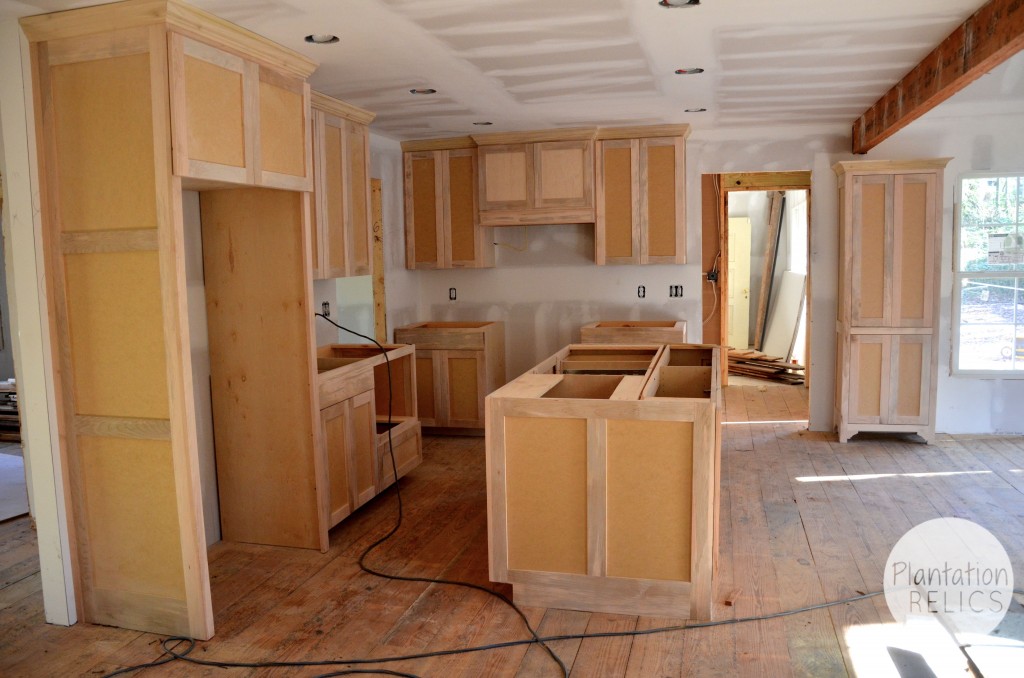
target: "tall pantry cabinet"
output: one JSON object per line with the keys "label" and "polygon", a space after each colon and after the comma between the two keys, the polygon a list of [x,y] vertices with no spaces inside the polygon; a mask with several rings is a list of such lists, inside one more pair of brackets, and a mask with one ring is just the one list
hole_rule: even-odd
{"label": "tall pantry cabinet", "polygon": [[[204,264],[216,433],[237,430],[258,441],[269,457],[285,451],[295,458],[274,467],[297,478],[284,510],[317,514],[322,494],[314,480],[317,418],[308,215],[312,175],[308,78],[316,63],[178,0],[132,0],[22,19],[21,24],[31,48],[42,229],[61,460],[66,489],[78,618],[94,623],[207,639],[214,633],[199,473],[194,390],[208,385],[193,384],[184,258],[183,190],[202,190]],[[297,519],[293,545],[325,547],[326,531]],[[231,405],[260,401],[266,384],[289,392],[266,411]],[[232,511],[221,492],[222,520]],[[248,511],[272,510],[250,501]]]}
{"label": "tall pantry cabinet", "polygon": [[943,170],[949,158],[929,160],[840,162],[833,167],[839,179],[839,301],[837,331],[836,420],[840,443],[861,431],[913,432],[930,442],[934,439],[938,340],[937,331],[941,244]]}

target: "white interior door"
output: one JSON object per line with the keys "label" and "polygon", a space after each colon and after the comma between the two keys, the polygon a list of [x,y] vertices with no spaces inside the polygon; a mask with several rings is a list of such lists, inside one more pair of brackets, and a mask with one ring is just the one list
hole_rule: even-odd
{"label": "white interior door", "polygon": [[731,217],[728,222],[728,317],[727,321],[728,331],[727,341],[729,346],[738,349],[747,349],[749,345],[750,256],[751,242],[751,223],[748,217]]}

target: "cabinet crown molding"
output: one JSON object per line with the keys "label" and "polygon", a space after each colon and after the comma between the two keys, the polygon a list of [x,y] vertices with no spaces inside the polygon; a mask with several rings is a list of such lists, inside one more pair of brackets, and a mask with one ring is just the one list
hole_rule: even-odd
{"label": "cabinet crown molding", "polygon": [[316,91],[311,91],[311,107],[325,112],[360,124],[367,125],[376,117],[375,113],[366,110]]}
{"label": "cabinet crown molding", "polygon": [[837,162],[832,168],[839,178],[848,172],[868,173],[866,172],[887,173],[921,170],[944,169],[953,158],[945,157],[943,158],[903,160],[858,160]]}
{"label": "cabinet crown molding", "polygon": [[502,132],[470,135],[478,146],[524,143],[551,142],[595,139],[598,131],[596,127],[586,128],[566,128],[534,131],[514,132]]}
{"label": "cabinet crown molding", "polygon": [[274,70],[291,74],[306,80],[318,66],[317,62],[257,34],[179,0],[125,0],[120,2],[26,17],[20,20],[20,24],[29,42],[34,43],[138,27],[165,24],[175,30],[205,42],[211,42],[242,54]]}
{"label": "cabinet crown molding", "polygon": [[597,134],[597,140],[612,140],[642,138],[667,137],[681,136],[685,139],[690,135],[691,127],[687,124],[638,126],[607,128],[599,128]]}
{"label": "cabinet crown molding", "polygon": [[469,149],[476,148],[477,144],[471,136],[432,139],[401,141],[401,147],[403,152],[411,152],[464,149]]}

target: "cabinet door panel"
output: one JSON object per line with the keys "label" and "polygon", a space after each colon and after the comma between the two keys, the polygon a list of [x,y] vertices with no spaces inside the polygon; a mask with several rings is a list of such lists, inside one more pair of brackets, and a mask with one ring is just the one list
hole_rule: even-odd
{"label": "cabinet door panel", "polygon": [[328,115],[325,119],[323,168],[324,186],[323,212],[321,216],[326,278],[342,277],[346,275],[347,247],[344,226],[345,219],[344,162],[344,141],[342,125],[340,119]]}
{"label": "cabinet door panel", "polygon": [[933,320],[935,243],[934,230],[930,225],[935,222],[935,175],[930,174],[900,175],[895,177],[894,189],[893,280],[893,325],[907,327],[931,327]]}
{"label": "cabinet door panel", "polygon": [[439,158],[437,154],[428,152],[405,153],[405,198],[407,245],[406,256],[406,267],[410,269],[423,268],[436,268],[443,265],[442,254],[444,247],[442,237],[442,189],[438,167]]}
{"label": "cabinet door panel", "polygon": [[645,212],[641,221],[645,231],[643,239],[646,249],[642,253],[644,263],[684,263],[684,191],[683,140],[679,138],[669,139],[644,139],[641,143],[641,155],[643,159],[640,189]]}
{"label": "cabinet door panel", "polygon": [[309,86],[301,80],[284,76],[253,64],[246,64],[247,68],[256,70],[252,79],[258,83],[258,137],[255,156],[257,181],[259,185],[290,190],[308,191],[312,189],[311,175],[312,171],[308,134],[309,116]]}
{"label": "cabinet door panel", "polygon": [[349,207],[346,222],[349,250],[348,269],[347,274],[351,276],[370,275],[372,266],[372,227],[369,208],[369,178],[368,127],[351,121],[345,121],[347,174],[345,185],[348,190]]}
{"label": "cabinet door panel", "polygon": [[246,63],[242,58],[172,32],[169,36],[172,128],[174,173],[183,176],[244,184],[254,182],[251,164],[252,130],[247,127],[251,115],[247,109],[251,83],[246,74]]}
{"label": "cabinet door panel", "polygon": [[349,454],[348,453],[351,422],[348,413],[348,402],[343,401],[321,411],[321,423],[326,459],[328,486],[329,525],[333,526],[350,514],[353,509],[350,491]]}
{"label": "cabinet door panel", "polygon": [[451,426],[484,427],[483,405],[485,393],[483,388],[484,376],[484,363],[482,353],[474,351],[444,351],[444,373],[447,384],[446,402],[447,418],[447,425]]}
{"label": "cabinet door panel", "polygon": [[861,327],[889,325],[891,291],[892,251],[892,176],[875,176],[855,177],[853,185],[853,201],[852,246],[849,255],[852,259],[852,325]]}
{"label": "cabinet door panel", "polygon": [[931,346],[932,337],[928,335],[893,335],[891,339],[892,353],[891,391],[892,410],[887,422],[893,424],[929,424],[930,413]]}
{"label": "cabinet door panel", "polygon": [[447,198],[445,221],[448,226],[448,238],[449,262],[452,267],[473,266],[483,262],[479,261],[483,243],[479,242],[481,235],[477,220],[476,197],[476,157],[474,149],[447,151],[447,171],[444,194]]}
{"label": "cabinet door panel", "polygon": [[593,207],[593,142],[589,140],[584,141],[542,142],[533,144],[535,169],[535,198],[532,206],[536,208]]}
{"label": "cabinet door panel", "polygon": [[640,263],[639,173],[637,169],[639,154],[639,144],[637,140],[601,141],[600,150],[600,183],[597,210],[595,245],[597,263]]}
{"label": "cabinet door panel", "polygon": [[478,149],[480,168],[480,210],[515,209],[526,209],[532,206],[530,199],[530,186],[533,170],[533,159],[531,150],[526,143],[483,147]]}
{"label": "cabinet door panel", "polygon": [[376,418],[373,391],[369,391],[345,401],[349,407],[350,425],[350,480],[355,509],[375,497],[377,490],[376,445]]}
{"label": "cabinet door panel", "polygon": [[883,423],[883,413],[888,412],[889,402],[889,390],[890,364],[889,337],[885,335],[853,335],[850,340],[849,419],[850,423]]}

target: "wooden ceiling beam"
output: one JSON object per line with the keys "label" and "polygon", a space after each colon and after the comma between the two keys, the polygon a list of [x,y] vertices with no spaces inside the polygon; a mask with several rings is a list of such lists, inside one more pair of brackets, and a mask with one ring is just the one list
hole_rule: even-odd
{"label": "wooden ceiling beam", "polygon": [[944,101],[1024,48],[1024,0],[990,0],[952,33],[859,118],[852,124],[853,154],[863,154],[937,105]]}

